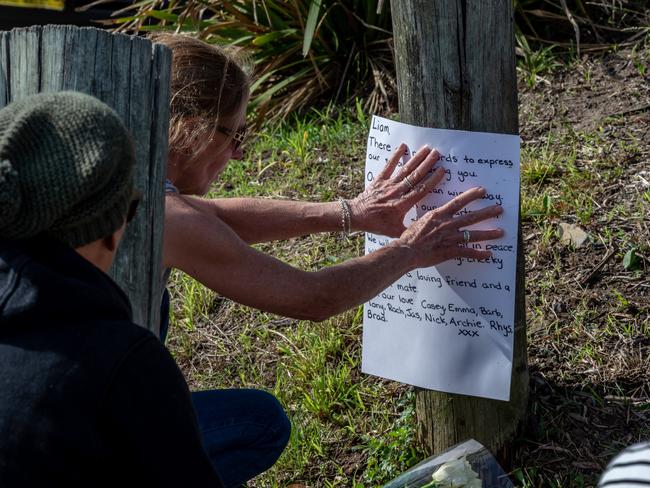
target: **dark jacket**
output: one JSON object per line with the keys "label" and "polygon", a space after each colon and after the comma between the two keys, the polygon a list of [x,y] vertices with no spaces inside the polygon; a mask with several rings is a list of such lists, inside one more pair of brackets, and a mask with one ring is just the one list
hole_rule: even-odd
{"label": "dark jacket", "polygon": [[222,486],[203,448],[187,385],[172,357],[154,335],[131,322],[131,309],[127,298],[107,275],[69,248],[52,240],[41,239],[17,243],[0,242],[0,487],[59,486],[73,487],[80,486]]}

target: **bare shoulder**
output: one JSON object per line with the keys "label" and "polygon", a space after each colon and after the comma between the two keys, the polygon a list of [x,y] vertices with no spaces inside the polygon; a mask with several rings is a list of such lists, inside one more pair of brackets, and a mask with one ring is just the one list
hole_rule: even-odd
{"label": "bare shoulder", "polygon": [[167,193],[165,196],[165,223],[167,224],[168,217],[174,222],[179,219],[188,217],[201,218],[208,218],[212,213],[207,205],[203,204],[202,199],[184,195],[172,193]]}
{"label": "bare shoulder", "polygon": [[224,222],[206,205],[202,204],[201,199],[174,194],[166,194],[165,199],[165,213],[163,258],[165,267],[174,267],[186,270],[187,266],[196,267],[202,261],[208,258],[212,260],[226,257],[243,243],[228,225]]}

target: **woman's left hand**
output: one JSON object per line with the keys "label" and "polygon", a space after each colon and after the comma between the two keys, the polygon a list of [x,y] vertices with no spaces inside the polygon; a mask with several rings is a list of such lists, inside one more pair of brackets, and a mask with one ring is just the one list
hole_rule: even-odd
{"label": "woman's left hand", "polygon": [[440,168],[432,170],[439,157],[439,153],[435,150],[425,146],[415,153],[393,177],[393,174],[400,160],[407,150],[407,146],[402,143],[392,155],[384,168],[365,191],[350,201],[351,215],[351,225],[353,229],[380,234],[390,237],[399,237],[405,229],[403,222],[406,213],[441,181],[444,175],[444,170]]}

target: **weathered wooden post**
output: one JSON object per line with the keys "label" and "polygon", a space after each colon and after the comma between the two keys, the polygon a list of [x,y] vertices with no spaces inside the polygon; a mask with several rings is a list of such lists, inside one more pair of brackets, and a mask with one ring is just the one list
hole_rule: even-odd
{"label": "weathered wooden post", "polygon": [[[513,11],[512,0],[392,0],[391,4],[401,121],[422,126],[514,134],[518,134],[518,123]],[[437,453],[468,438],[474,438],[494,452],[503,464],[510,457],[509,444],[525,414],[528,395],[525,318],[524,271],[521,232],[517,258],[516,298],[513,373],[510,401],[506,402],[422,390],[418,392],[416,403],[419,438],[431,453]]]}
{"label": "weathered wooden post", "polygon": [[45,26],[0,32],[0,108],[12,101],[40,92],[74,90],[94,95],[117,111],[133,135],[137,162],[136,175],[136,187],[142,194],[138,215],[125,234],[112,270],[112,275],[131,299],[135,322],[158,334],[162,283],[163,184],[167,151],[169,91],[171,61],[171,53],[167,48],[144,39],[106,32],[98,29],[67,26]]}

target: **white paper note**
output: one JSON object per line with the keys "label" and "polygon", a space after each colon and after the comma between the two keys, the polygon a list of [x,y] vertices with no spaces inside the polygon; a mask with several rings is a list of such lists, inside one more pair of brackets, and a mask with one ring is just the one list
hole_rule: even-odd
{"label": "white paper note", "polygon": [[[471,187],[482,186],[488,190],[484,198],[469,205],[461,213],[478,209],[491,204],[501,205],[505,211],[500,217],[474,225],[470,229],[504,228],[505,236],[498,240],[467,244],[476,248],[492,250],[492,257],[479,263],[457,258],[435,266],[410,272],[365,304],[364,313],[362,371],[367,373],[433,390],[504,400],[509,400],[512,364],[520,161],[520,141],[519,136],[417,127],[374,116],[369,134],[365,174],[367,187],[385,165],[388,157],[404,141],[412,154],[426,144],[440,152],[441,158],[437,165],[445,168],[445,177],[440,185],[407,214],[404,222],[407,226],[427,211],[443,204]],[[387,237],[366,233],[366,253],[370,253],[392,241]]]}

